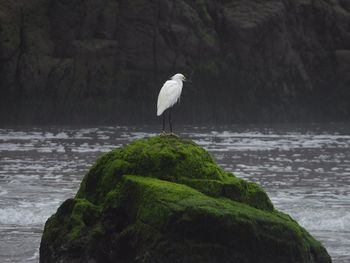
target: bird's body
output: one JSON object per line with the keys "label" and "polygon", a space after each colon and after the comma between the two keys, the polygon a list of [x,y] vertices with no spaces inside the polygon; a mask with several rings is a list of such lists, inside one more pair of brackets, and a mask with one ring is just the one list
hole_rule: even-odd
{"label": "bird's body", "polygon": [[[163,114],[165,110],[166,110],[174,106],[180,99],[181,94],[183,85],[183,81],[185,81],[185,79],[184,75],[180,74],[176,74],[169,80],[164,83],[160,91],[158,96],[157,107],[157,116],[159,116]],[[171,132],[172,130],[171,118],[171,114],[169,111],[169,121]],[[164,114],[163,116],[163,132],[165,128],[165,123]]]}
{"label": "bird's body", "polygon": [[167,109],[171,107],[177,102],[180,100],[183,85],[182,81],[174,80],[169,80],[164,83],[164,84],[160,91],[159,96],[158,94],[157,111],[157,116],[159,116]]}

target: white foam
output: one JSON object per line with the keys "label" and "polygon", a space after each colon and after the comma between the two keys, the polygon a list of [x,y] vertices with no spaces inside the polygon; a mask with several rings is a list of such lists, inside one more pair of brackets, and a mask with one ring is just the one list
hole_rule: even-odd
{"label": "white foam", "polygon": [[30,261],[34,260],[39,261],[39,247],[38,247],[34,254],[32,254],[34,255],[30,257],[26,260]]}
{"label": "white foam", "polygon": [[81,144],[81,145],[71,149],[72,152],[82,153],[95,152],[107,152],[115,148],[120,146],[119,144],[115,145],[100,145],[94,144],[96,145],[91,145],[87,143],[83,143],[85,144]]}
{"label": "white foam", "polygon": [[[312,149],[321,148],[327,146],[346,148],[350,148],[350,136],[344,135],[334,135],[330,134],[320,135],[304,135],[297,133],[293,133],[281,135],[273,134],[265,134],[257,132],[243,132],[241,133],[225,131],[223,132],[215,132],[196,134],[190,134],[194,136],[197,143],[203,146],[209,147],[213,144],[217,147],[225,148],[236,151],[248,151],[269,150],[278,149],[287,151],[292,149],[305,148]],[[220,141],[214,140],[215,138],[220,139]]]}
{"label": "white foam", "polygon": [[299,223],[307,229],[311,231],[314,230],[321,231],[319,230],[342,232],[349,231],[350,227],[350,212],[345,211],[342,209],[336,210],[310,209],[306,209],[298,213],[293,212],[293,213]]}
{"label": "white foam", "polygon": [[49,210],[45,209],[38,209],[34,207],[26,208],[20,207],[16,208],[10,207],[6,207],[8,208],[0,208],[0,224],[5,225],[12,225],[25,226],[30,225],[43,224],[47,218],[51,215],[53,211],[50,208]]}

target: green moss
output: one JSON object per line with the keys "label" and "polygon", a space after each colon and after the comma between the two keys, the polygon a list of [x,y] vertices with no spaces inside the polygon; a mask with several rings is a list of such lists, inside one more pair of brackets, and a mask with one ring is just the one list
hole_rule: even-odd
{"label": "green moss", "polygon": [[99,215],[99,207],[96,206],[92,204],[88,201],[84,199],[75,199],[75,204],[71,214],[70,220],[67,222],[68,226],[71,230],[69,231],[68,240],[72,240],[76,239],[83,230],[88,227],[95,224],[95,222]]}
{"label": "green moss", "polygon": [[229,177],[222,181],[214,180],[203,180],[183,178],[180,182],[190,186],[195,189],[207,195],[214,197],[225,197],[235,201],[241,202],[249,205],[256,208],[264,210],[271,211],[274,209],[272,204],[270,200],[266,194],[261,187],[256,184],[245,181],[237,178],[233,176]]}
{"label": "green moss", "polygon": [[50,240],[54,242],[54,244],[56,243],[60,243],[65,236],[66,233],[63,233],[62,228],[67,230],[67,222],[72,212],[75,202],[73,199],[67,199],[66,201],[61,204],[56,213],[48,219],[45,225],[45,228],[43,233],[42,240]]}
{"label": "green moss", "polygon": [[79,237],[86,234],[88,229],[96,224],[96,220],[100,214],[100,208],[92,204],[88,201],[84,199],[69,199],[61,205],[56,214],[47,221],[43,235],[43,239],[48,240],[55,240],[55,243],[64,242],[76,241]]}
{"label": "green moss", "polygon": [[175,182],[180,182],[195,188],[206,194],[213,196],[220,196],[246,203],[255,207],[272,211],[273,207],[265,192],[255,184],[236,178],[233,174],[229,174],[222,170],[215,162],[208,152],[191,141],[180,139],[173,136],[159,136],[143,140],[138,140],[123,148],[118,149],[108,153],[99,159],[84,179],[77,195],[78,198],[86,198],[90,201],[96,204],[102,203],[107,194],[118,186],[121,176],[128,174],[135,174],[150,177],[154,177],[165,180]]}
{"label": "green moss", "polygon": [[176,181],[183,177],[201,179],[199,178],[208,179],[222,180],[228,176],[215,162],[208,152],[191,141],[179,139],[173,136],[158,136],[143,140],[137,140],[123,148],[118,149],[111,152],[100,158],[84,179],[76,197],[82,198],[86,198],[94,203],[98,203],[102,202],[105,195],[118,184],[120,177],[124,174],[136,174],[144,176],[154,177],[170,181]]}
{"label": "green moss", "polygon": [[43,253],[52,261],[58,261],[60,253],[69,259],[78,257],[81,263],[93,259],[99,262],[154,262],[183,262],[230,262],[234,260],[238,262],[258,262],[262,257],[264,262],[329,262],[329,256],[320,243],[315,240],[289,216],[274,210],[271,202],[263,189],[256,184],[244,181],[221,169],[215,162],[208,152],[191,141],[169,136],[159,136],[137,141],[103,155],[95,164],[84,178],[75,199],[69,199],[61,205],[56,214],[47,221],[42,240]]}
{"label": "green moss", "polygon": [[[123,177],[122,186],[118,195],[114,195],[113,203],[118,204],[119,207],[128,211],[127,213],[133,217],[132,221],[143,223],[130,226],[129,231],[144,236],[152,236],[156,230],[158,234],[151,241],[156,242],[160,238],[159,234],[169,231],[177,235],[203,242],[228,243],[233,242],[231,249],[236,250],[236,254],[241,254],[240,246],[248,246],[245,242],[255,246],[264,246],[259,242],[262,237],[270,246],[264,247],[265,253],[277,248],[284,251],[283,256],[298,259],[295,255],[307,255],[312,250],[321,246],[313,238],[290,217],[276,211],[270,212],[257,209],[245,204],[224,198],[212,198],[188,186],[147,177],[128,175]],[[250,237],[249,242],[244,238],[245,234]],[[149,227],[144,229],[144,224]],[[208,230],[208,222],[210,222],[210,226]]]}

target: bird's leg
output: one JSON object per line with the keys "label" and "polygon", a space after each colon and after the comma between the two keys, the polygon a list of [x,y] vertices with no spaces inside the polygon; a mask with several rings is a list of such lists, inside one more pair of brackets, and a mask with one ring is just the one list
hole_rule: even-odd
{"label": "bird's leg", "polygon": [[170,132],[170,133],[171,136],[180,137],[174,133],[173,134],[172,127],[171,112],[171,107],[169,110],[169,118]]}
{"label": "bird's leg", "polygon": [[170,107],[169,112],[169,119],[170,133],[172,133],[172,127],[171,114],[171,110],[172,110]]}
{"label": "bird's leg", "polygon": [[165,135],[166,134],[165,127],[165,111],[162,115],[163,119],[162,122],[163,120],[162,125],[163,123],[162,129],[162,133],[160,134]]}

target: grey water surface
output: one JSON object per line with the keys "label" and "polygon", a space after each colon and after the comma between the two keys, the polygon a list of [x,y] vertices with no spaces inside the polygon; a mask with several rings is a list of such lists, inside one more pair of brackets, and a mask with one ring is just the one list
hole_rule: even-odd
{"label": "grey water surface", "polygon": [[[325,245],[334,262],[350,262],[350,124],[343,124],[301,125],[278,125],[270,126],[242,125],[215,127],[195,127],[185,126],[177,127],[178,134],[182,137],[191,138],[211,152],[219,164],[240,177],[261,184],[268,193],[277,209],[288,213]],[[139,138],[156,135],[159,127],[150,126],[136,127],[16,127],[0,128],[0,262],[38,262],[40,240],[45,222],[49,216],[55,212],[61,202],[75,195],[83,176],[96,158],[105,152]]]}

